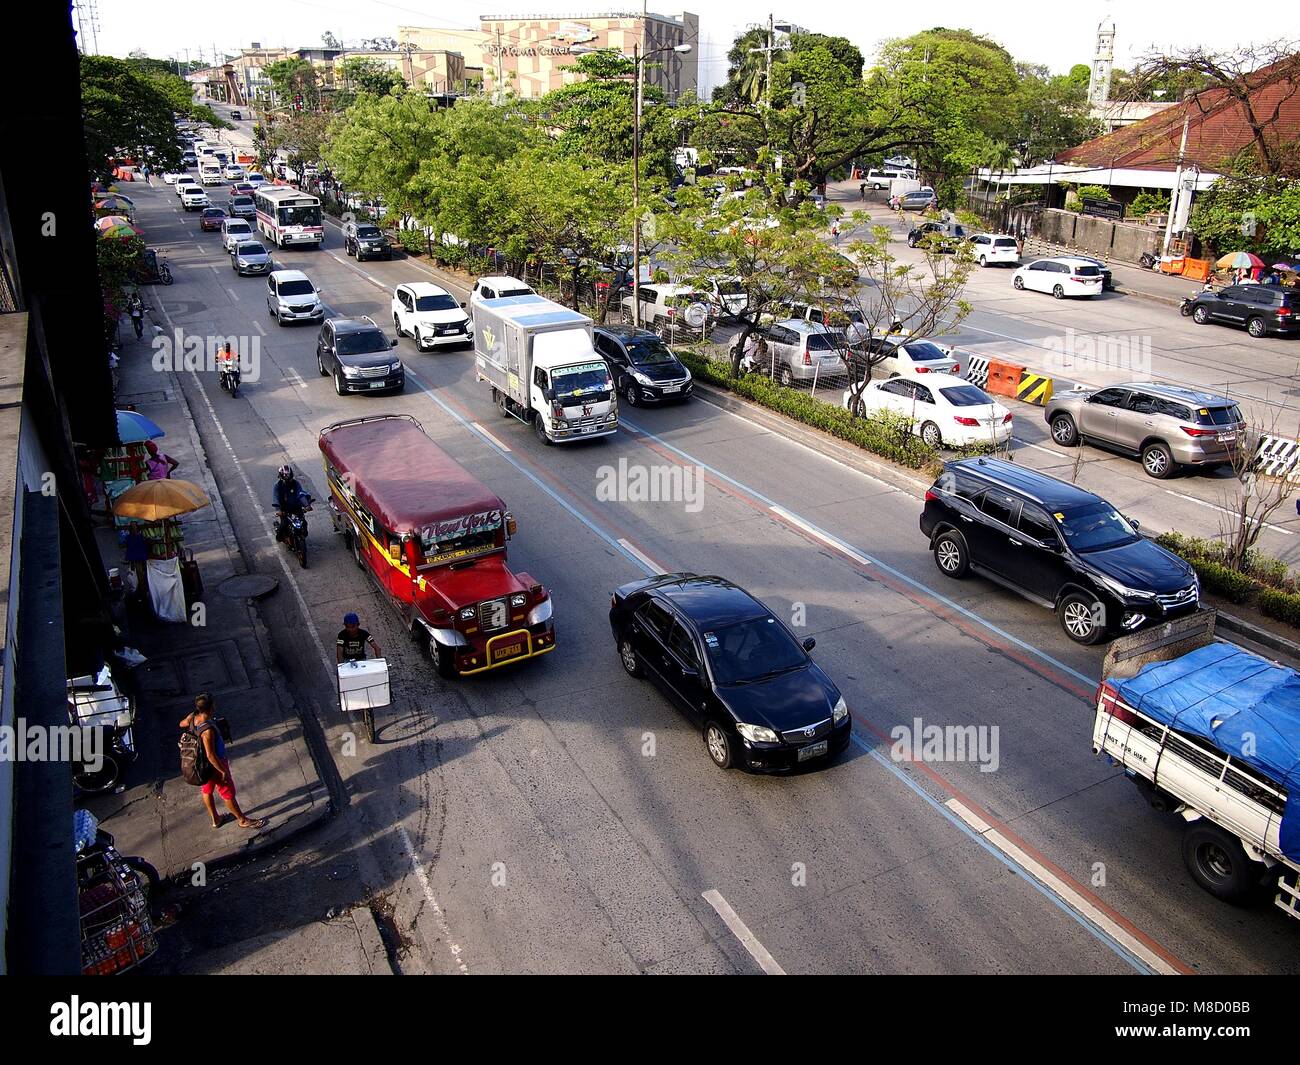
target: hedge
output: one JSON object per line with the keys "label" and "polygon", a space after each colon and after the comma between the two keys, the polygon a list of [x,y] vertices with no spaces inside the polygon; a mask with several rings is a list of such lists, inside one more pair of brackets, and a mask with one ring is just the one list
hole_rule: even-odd
{"label": "hedge", "polygon": [[1273,588],[1264,588],[1259,591],[1258,606],[1262,613],[1293,626],[1300,626],[1300,594],[1288,592]]}
{"label": "hedge", "polygon": [[1241,604],[1248,602],[1257,587],[1257,583],[1248,575],[1232,569],[1222,563],[1202,560],[1190,560],[1199,577],[1204,588],[1222,596],[1234,603]]}
{"label": "hedge", "polygon": [[882,416],[855,417],[842,407],[834,406],[795,389],[782,386],[766,377],[752,375],[736,378],[717,363],[690,351],[679,350],[675,353],[690,369],[696,379],[732,392],[767,408],[905,466],[935,476],[942,472],[943,461],[938,452],[924,443],[907,428],[905,419]]}

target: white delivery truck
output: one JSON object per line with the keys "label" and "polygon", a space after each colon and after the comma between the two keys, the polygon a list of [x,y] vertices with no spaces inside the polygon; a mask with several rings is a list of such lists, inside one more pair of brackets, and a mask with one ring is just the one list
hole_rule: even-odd
{"label": "white delivery truck", "polygon": [[501,413],[532,423],[539,438],[546,444],[610,435],[617,431],[617,400],[608,366],[593,346],[593,323],[590,318],[541,296],[530,294],[477,301],[472,306],[477,379],[491,384],[493,400]]}
{"label": "white delivery truck", "polygon": [[1116,640],[1109,648],[1097,697],[1092,749],[1120,766],[1153,808],[1185,821],[1181,852],[1190,876],[1202,889],[1230,903],[1248,903],[1267,885],[1278,908],[1300,920],[1300,673],[1214,636],[1215,611],[1204,608],[1196,614]]}
{"label": "white delivery truck", "polygon": [[889,181],[889,197],[891,201],[898,199],[910,192],[921,190],[923,186],[916,177],[895,177]]}
{"label": "white delivery truck", "polygon": [[200,183],[205,186],[219,185],[223,183],[223,175],[222,166],[214,156],[200,156],[199,163],[199,175]]}

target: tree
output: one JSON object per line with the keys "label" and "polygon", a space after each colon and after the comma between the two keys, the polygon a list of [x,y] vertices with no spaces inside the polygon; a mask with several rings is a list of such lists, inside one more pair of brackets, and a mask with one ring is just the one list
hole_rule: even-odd
{"label": "tree", "polygon": [[341,49],[341,42],[331,31],[325,31],[321,36],[322,45],[328,49]]}
{"label": "tree", "polygon": [[1300,246],[1300,186],[1295,179],[1255,173],[1256,156],[1248,148],[1226,169],[1227,173],[1209,189],[1197,195],[1189,222],[1190,229],[1215,255],[1234,250],[1252,251],[1271,262],[1275,256],[1292,256]]}
{"label": "tree", "polygon": [[[713,102],[730,106],[755,105],[763,98],[767,65],[766,54],[760,51],[768,44],[767,30],[760,28],[751,28],[736,37],[728,54],[729,69],[726,81],[713,89]],[[773,51],[773,61],[784,54],[782,50]]]}
{"label": "tree", "polygon": [[161,169],[179,169],[180,150],[176,143],[173,99],[155,78],[136,69],[132,61],[106,56],[82,55],[80,61],[82,108],[88,161],[91,175],[105,176],[111,169],[112,162],[122,154],[138,159],[150,159]]}
{"label": "tree", "polygon": [[1089,139],[1100,132],[1100,124],[1090,116],[1087,95],[1089,68],[1079,64],[1066,75],[1051,76],[1046,67],[1027,64],[1017,64],[1018,83],[1016,102],[1016,132],[1011,143],[1017,165],[1031,167],[1054,157],[1060,151]]}
{"label": "tree", "polygon": [[379,60],[368,56],[350,56],[341,63],[341,77],[352,93],[335,102],[345,108],[361,93],[382,96],[402,91],[406,88],[405,80],[398,70]]}
{"label": "tree", "polygon": [[320,93],[319,74],[315,66],[306,59],[291,57],[268,64],[263,72],[270,81],[277,104],[281,109],[304,110],[320,110]]}

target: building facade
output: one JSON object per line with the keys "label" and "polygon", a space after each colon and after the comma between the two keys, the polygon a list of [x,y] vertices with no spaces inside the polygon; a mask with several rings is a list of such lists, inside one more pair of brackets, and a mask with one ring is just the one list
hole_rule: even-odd
{"label": "building facade", "polygon": [[462,94],[468,91],[471,80],[467,75],[465,58],[460,52],[444,50],[425,50],[413,47],[394,50],[358,50],[339,55],[333,60],[335,85],[343,84],[343,65],[348,59],[361,58],[380,63],[396,71],[410,88],[436,95]]}

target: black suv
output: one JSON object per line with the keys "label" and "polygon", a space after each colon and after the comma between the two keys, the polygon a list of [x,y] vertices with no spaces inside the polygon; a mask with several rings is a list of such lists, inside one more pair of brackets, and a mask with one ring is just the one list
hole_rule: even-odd
{"label": "black suv", "polygon": [[744,590],[720,577],[678,573],[647,578],[620,587],[612,594],[609,618],[622,666],[633,677],[649,677],[678,705],[701,731],[708,755],[720,769],[739,764],[760,772],[788,771],[808,763],[834,758],[850,743],[853,717],[837,688],[808,655],[816,643],[811,636],[800,641],[770,610]]}
{"label": "black suv", "polygon": [[392,248],[384,232],[376,225],[366,222],[350,222],[344,225],[345,254],[355,256],[358,261],[374,258],[392,259]]}
{"label": "black suv", "polygon": [[397,345],[396,338],[391,338],[368,317],[356,318],[330,318],[323,323],[318,337],[317,350],[318,371],[321,375],[333,377],[336,392],[341,395],[351,392],[388,391],[401,392],[404,388],[404,366],[391,349]]}
{"label": "black suv", "polygon": [[667,400],[689,398],[693,385],[692,375],[654,331],[623,325],[607,325],[594,328],[594,345],[597,352],[605,358],[618,393],[626,398],[631,406]]}
{"label": "black suv", "polygon": [[929,540],[940,571],[956,579],[973,570],[1055,612],[1070,639],[1087,644],[1197,610],[1200,586],[1191,565],[1138,533],[1137,523],[1126,519],[1105,500],[1074,485],[1006,461],[983,457],[951,461],[927,493],[919,527]]}
{"label": "black suv", "polygon": [[939,251],[950,252],[956,251],[959,246],[970,240],[970,233],[963,225],[951,222],[932,222],[920,223],[910,230],[907,237],[908,246],[915,248],[924,241],[929,246]]}
{"label": "black suv", "polygon": [[1191,305],[1191,316],[1197,324],[1219,323],[1244,326],[1251,337],[1260,338],[1270,333],[1289,335],[1300,333],[1300,292],[1279,286],[1255,283],[1228,286],[1220,290],[1206,290],[1197,294]]}

